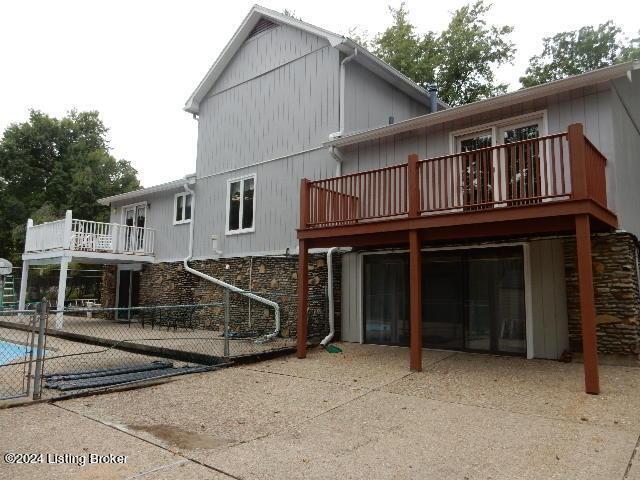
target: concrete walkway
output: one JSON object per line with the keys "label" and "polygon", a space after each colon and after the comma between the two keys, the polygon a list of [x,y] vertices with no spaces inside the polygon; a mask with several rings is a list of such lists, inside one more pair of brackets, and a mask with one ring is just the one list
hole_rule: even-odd
{"label": "concrete walkway", "polygon": [[313,350],[305,361],[287,357],[210,373],[179,377],[167,383],[142,389],[0,411],[0,452],[31,452],[123,454],[130,456],[124,465],[5,465],[0,459],[0,478],[58,478],[305,479],[345,478],[352,479],[619,479],[640,480],[640,452],[636,452],[640,431],[640,369],[633,366],[601,366],[602,395],[592,397],[582,393],[582,365],[424,350],[424,372],[408,372],[408,349],[344,344],[342,355]]}

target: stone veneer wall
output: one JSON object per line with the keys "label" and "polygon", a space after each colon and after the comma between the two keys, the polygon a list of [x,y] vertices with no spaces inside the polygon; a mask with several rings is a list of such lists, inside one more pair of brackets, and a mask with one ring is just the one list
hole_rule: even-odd
{"label": "stone veneer wall", "polygon": [[[598,350],[603,353],[622,354],[640,354],[640,298],[637,265],[637,251],[634,237],[629,233],[592,234],[592,255],[598,343]],[[575,238],[567,238],[564,242],[565,268],[570,346],[575,351],[582,351],[579,296],[576,263],[576,247]]]}
{"label": "stone veneer wall", "polygon": [[[281,319],[281,337],[295,337],[297,314],[297,278],[298,256],[258,256],[227,258],[216,260],[199,260],[190,262],[190,266],[209,275],[274,301],[280,305]],[[140,305],[204,304],[224,302],[224,289],[183,270],[182,262],[143,264],[140,285]],[[320,338],[328,333],[327,275],[326,254],[310,254],[309,271],[309,338]],[[273,309],[254,300],[232,293],[230,297],[230,322],[232,331],[245,332],[269,333],[275,326]],[[224,320],[224,310],[220,305],[197,311],[200,320],[212,328],[220,328]],[[341,260],[339,255],[334,255],[335,320],[338,339],[340,320],[340,298]],[[115,266],[112,273],[107,266],[104,276],[102,296],[115,304]],[[108,281],[113,276],[114,282]]]}
{"label": "stone veneer wall", "polygon": [[112,308],[116,306],[117,271],[117,265],[105,265],[103,269],[101,288],[100,303],[102,307],[108,308]]}

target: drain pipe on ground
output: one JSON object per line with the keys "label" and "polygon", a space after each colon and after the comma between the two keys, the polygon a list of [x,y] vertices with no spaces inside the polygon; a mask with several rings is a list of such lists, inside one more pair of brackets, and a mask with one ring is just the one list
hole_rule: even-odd
{"label": "drain pipe on ground", "polygon": [[184,269],[189,272],[201,278],[224,288],[266,305],[274,308],[275,314],[275,326],[274,331],[261,339],[261,341],[269,341],[276,337],[280,331],[280,308],[277,303],[249,292],[227,283],[219,279],[210,276],[192,268],[188,264],[193,255],[193,230],[195,221],[195,209],[196,201],[195,192],[185,182],[184,188],[187,193],[191,195],[191,221],[189,227],[189,246],[188,255],[183,261]]}

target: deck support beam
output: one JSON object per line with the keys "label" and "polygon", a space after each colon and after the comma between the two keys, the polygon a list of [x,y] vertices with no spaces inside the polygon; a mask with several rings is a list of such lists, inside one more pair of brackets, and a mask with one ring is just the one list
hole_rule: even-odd
{"label": "deck support beam", "polygon": [[56,315],[55,326],[57,330],[63,328],[64,317],[62,311],[64,308],[64,304],[66,296],[66,288],[69,259],[62,257],[60,263],[60,271],[58,289],[57,303],[56,308],[59,311]]}
{"label": "deck support beam", "polygon": [[413,371],[422,371],[422,271],[421,248],[419,233],[416,229],[409,232],[409,251],[410,297],[410,369]]}
{"label": "deck support beam", "polygon": [[308,305],[308,245],[305,240],[299,240],[298,270],[297,277],[298,283],[298,301],[297,324],[297,358],[306,358],[308,321],[307,317]]}
{"label": "deck support beam", "polygon": [[597,352],[597,338],[595,320],[595,307],[593,283],[590,225],[589,215],[579,215],[575,217],[576,229],[576,241],[577,253],[576,258],[579,286],[580,310],[583,352],[585,384],[585,392],[591,394],[596,394],[600,393]]}
{"label": "deck support beam", "polygon": [[26,299],[28,284],[28,278],[30,262],[27,260],[23,260],[23,264],[22,268],[19,298],[19,302],[18,309],[21,310],[25,310],[26,304]]}

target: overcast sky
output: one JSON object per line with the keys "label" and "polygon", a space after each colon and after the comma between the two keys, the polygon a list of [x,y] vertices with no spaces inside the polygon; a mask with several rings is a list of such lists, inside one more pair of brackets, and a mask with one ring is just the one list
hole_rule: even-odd
{"label": "overcast sky", "polygon": [[[187,99],[253,5],[254,1],[236,0],[231,2],[187,0],[170,2],[133,0],[43,0],[3,0],[0,4],[0,133],[11,123],[25,121],[31,108],[59,117],[72,108],[98,110],[110,131],[112,154],[130,160],[139,173],[144,185],[148,186],[181,177],[194,171],[197,139],[196,121],[181,109]],[[495,0],[490,19],[494,24],[508,24],[516,27],[512,37],[518,49],[515,64],[499,71],[499,78],[516,88],[530,56],[540,51],[543,37],[612,19],[630,35],[640,29],[640,2],[631,0],[583,1],[538,0],[524,7],[514,0]],[[398,1],[359,0],[279,1],[263,0],[261,5],[277,10],[290,9],[310,23],[344,35],[354,26],[373,34],[383,30],[390,22],[387,5],[399,5]],[[467,2],[458,0],[442,2],[407,0],[412,19],[421,31],[440,30],[446,26],[451,11]]]}

